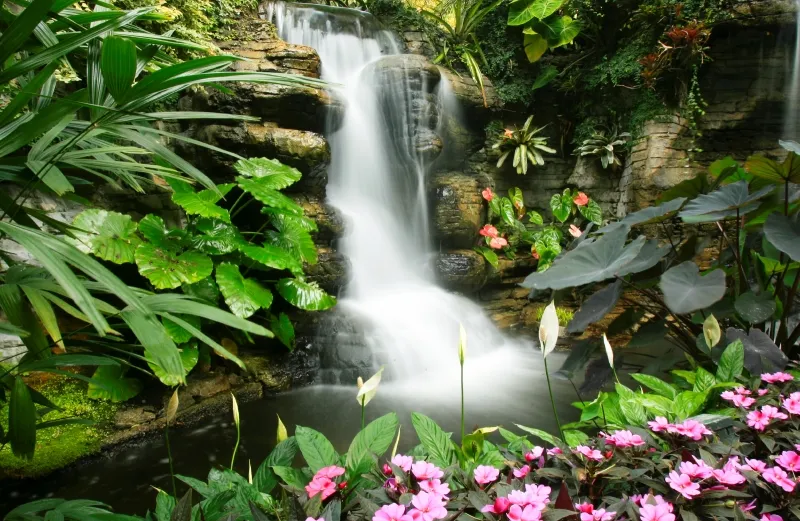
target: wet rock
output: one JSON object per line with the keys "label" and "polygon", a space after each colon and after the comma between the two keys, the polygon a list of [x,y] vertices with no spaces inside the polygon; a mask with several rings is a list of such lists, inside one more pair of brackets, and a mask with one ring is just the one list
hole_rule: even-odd
{"label": "wet rock", "polygon": [[480,253],[470,250],[458,250],[439,254],[435,261],[435,270],[440,283],[446,288],[465,293],[473,293],[481,289],[486,282],[488,272],[487,268],[488,264]]}
{"label": "wet rock", "polygon": [[317,196],[305,194],[291,194],[293,200],[302,207],[306,216],[314,220],[317,224],[318,230],[311,234],[316,244],[321,245],[329,245],[335,240],[343,236],[345,232],[345,222],[344,218],[336,209],[324,202],[323,199]]}
{"label": "wet rock", "polygon": [[384,86],[394,84],[400,85],[403,89],[420,90],[427,92],[433,92],[441,79],[442,74],[439,68],[424,56],[411,54],[386,56],[369,65],[380,85]]}
{"label": "wet rock", "polygon": [[477,178],[457,173],[443,173],[437,175],[432,179],[430,192],[432,196],[431,208],[432,212],[433,236],[442,246],[450,248],[468,248],[475,243],[485,215],[483,201],[481,194],[481,187]]}
{"label": "wet rock", "polygon": [[350,263],[344,255],[335,250],[325,247],[318,247],[318,262],[314,265],[306,265],[304,271],[308,280],[316,282],[327,292],[333,294],[337,294],[348,281],[348,275],[350,267]]}
{"label": "wet rock", "polygon": [[150,406],[141,406],[122,409],[117,412],[114,419],[114,427],[117,429],[127,429],[148,423],[156,418],[156,411],[154,407]]}
{"label": "wet rock", "polygon": [[187,385],[185,390],[186,394],[196,398],[205,399],[223,392],[228,392],[231,388],[231,383],[225,374],[195,376],[193,373],[187,380]]}
{"label": "wet rock", "polygon": [[445,68],[440,67],[442,77],[449,82],[455,97],[460,103],[461,107],[466,113],[468,119],[478,126],[485,124],[485,119],[489,117],[491,111],[501,108],[501,102],[490,80],[483,76],[485,99],[479,87],[468,74],[458,74]]}
{"label": "wet rock", "polygon": [[[319,368],[319,359],[317,354],[303,345],[302,339],[298,336],[298,341],[294,350],[290,352],[282,347],[271,349],[267,353],[256,355],[251,353],[241,355],[240,358],[245,365],[250,376],[263,386],[265,392],[280,392],[311,383]],[[298,327],[300,324],[298,316],[293,316],[292,320]]]}

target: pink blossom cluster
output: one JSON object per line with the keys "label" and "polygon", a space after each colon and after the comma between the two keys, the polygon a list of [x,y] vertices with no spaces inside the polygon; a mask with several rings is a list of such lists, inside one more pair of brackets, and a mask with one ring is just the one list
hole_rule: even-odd
{"label": "pink blossom cluster", "polygon": [[788,418],[786,414],[779,411],[776,407],[769,405],[761,406],[761,409],[752,411],[747,414],[747,425],[758,431],[764,431],[769,424],[774,420],[784,420]]}
{"label": "pink blossom cluster", "polygon": [[774,373],[765,373],[761,375],[761,380],[771,384],[788,382],[794,380],[794,377],[790,374],[782,372],[778,372]]}
{"label": "pink blossom cluster", "polygon": [[712,431],[708,429],[705,425],[695,420],[688,419],[681,423],[677,424],[670,423],[665,417],[656,417],[654,421],[647,422],[650,428],[653,432],[660,432],[665,431],[671,434],[676,434],[684,436],[696,441],[701,440],[706,435],[713,435]]}
{"label": "pink blossom cluster", "polygon": [[673,507],[672,503],[665,501],[661,495],[655,495],[649,494],[647,495],[635,495],[631,497],[632,501],[639,506],[639,512],[641,521],[675,521],[675,516],[673,513]]}
{"label": "pink blossom cluster", "polygon": [[635,434],[628,430],[615,431],[610,435],[605,435],[605,440],[607,444],[620,448],[636,447],[645,445],[646,443],[639,434]]}
{"label": "pink blossom cluster", "polygon": [[481,511],[485,513],[491,513],[498,516],[506,515],[509,521],[541,521],[543,513],[550,501],[551,488],[543,485],[527,484],[524,490],[512,490],[506,497],[498,497],[493,504],[484,506]]}
{"label": "pink blossom cluster", "polygon": [[[691,499],[701,494],[701,485],[707,485],[716,488],[723,488],[742,485],[746,482],[746,477],[739,472],[744,467],[739,464],[738,457],[731,457],[722,468],[716,469],[710,466],[700,459],[694,457],[694,461],[682,461],[677,471],[672,471],[666,479],[672,489],[677,491],[687,499]],[[717,484],[712,483],[713,479]]]}
{"label": "pink blossom cluster", "polygon": [[789,397],[785,399],[782,403],[783,408],[788,412],[793,415],[800,415],[800,392],[793,392]]}
{"label": "pink blossom cluster", "polygon": [[721,397],[725,400],[732,402],[735,406],[739,407],[748,408],[754,404],[756,400],[750,396],[753,392],[743,387],[739,387],[732,391],[730,390],[721,393]]}
{"label": "pink blossom cluster", "polygon": [[507,240],[501,236],[497,228],[490,224],[486,224],[479,232],[482,236],[490,238],[489,246],[494,249],[500,249],[508,245]]}
{"label": "pink blossom cluster", "polygon": [[603,453],[596,449],[587,446],[581,445],[575,446],[574,452],[583,456],[589,460],[596,461],[602,461],[605,459]]}
{"label": "pink blossom cluster", "polygon": [[[448,484],[441,481],[444,476],[444,472],[434,464],[422,460],[414,462],[411,456],[396,454],[390,462],[405,472],[412,474],[416,480],[419,490],[413,495],[409,509],[403,504],[393,504],[385,505],[373,515],[372,521],[433,521],[445,518],[447,514],[446,505],[449,499],[450,489]],[[395,477],[390,477],[383,486],[393,492],[401,494],[408,492],[406,485],[398,483]],[[385,474],[392,474],[392,469],[387,464],[384,468]]]}
{"label": "pink blossom cluster", "polygon": [[609,521],[613,520],[617,513],[613,511],[607,511],[601,508],[596,508],[590,503],[577,504],[573,505],[580,514],[580,521]]}
{"label": "pink blossom cluster", "polygon": [[776,460],[779,466],[767,468],[761,472],[761,476],[764,481],[771,483],[782,489],[787,493],[791,493],[797,488],[798,484],[797,479],[789,475],[782,467],[789,469],[794,473],[794,468],[800,468],[800,457],[795,451],[785,451]]}
{"label": "pink blossom cluster", "polygon": [[338,466],[330,466],[319,469],[310,482],[305,488],[310,499],[320,493],[323,500],[325,500],[336,492],[339,487],[346,486],[346,482],[337,485],[334,480],[345,473],[345,469]]}

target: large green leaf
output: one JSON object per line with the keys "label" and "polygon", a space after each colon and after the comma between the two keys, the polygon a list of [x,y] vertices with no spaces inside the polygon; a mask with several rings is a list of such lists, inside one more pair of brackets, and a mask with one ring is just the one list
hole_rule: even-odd
{"label": "large green leaf", "polygon": [[229,184],[217,185],[218,192],[208,189],[203,190],[196,192],[189,184],[179,180],[168,178],[167,180],[174,191],[172,198],[173,202],[182,207],[187,214],[198,215],[202,217],[207,217],[219,219],[226,222],[230,222],[230,216],[227,210],[216,205],[235,185]]}
{"label": "large green leaf", "polygon": [[[10,25],[6,26],[0,39],[0,63],[5,63],[10,56],[19,50],[22,45],[31,35],[38,24],[46,20],[48,12],[52,6],[55,0],[34,0],[18,15]],[[14,11],[9,10],[5,13],[6,17]]]}
{"label": "large green leaf", "polygon": [[796,183],[800,182],[800,156],[791,151],[782,164],[776,161],[762,156],[752,156],[748,158],[745,164],[745,169],[752,175],[774,183],[782,184],[787,182]]}
{"label": "large green leaf", "polygon": [[268,309],[272,303],[273,297],[272,293],[255,280],[243,277],[240,272],[238,266],[228,263],[222,263],[216,267],[216,280],[227,305],[234,314],[243,318],[249,317],[261,308]]}
{"label": "large green leaf", "polygon": [[549,16],[559,9],[565,0],[516,0],[509,5],[508,25],[515,26],[523,25],[534,19],[543,19]]}
{"label": "large green leaf", "polygon": [[212,277],[208,277],[193,284],[183,284],[182,289],[185,294],[204,301],[209,304],[216,305],[221,295],[218,286]]}
{"label": "large green leaf", "polygon": [[677,389],[672,385],[654,376],[641,373],[631,373],[631,377],[639,383],[647,387],[659,395],[669,399],[674,399],[677,394]]}
{"label": "large green leaf", "polygon": [[734,305],[738,314],[750,324],[758,324],[767,320],[775,314],[776,306],[775,298],[771,293],[766,291],[756,294],[751,290],[737,297]]}
{"label": "large green leaf", "polygon": [[319,432],[313,429],[301,426],[297,426],[295,432],[295,438],[299,448],[304,458],[313,472],[317,472],[321,468],[333,465],[339,465],[341,458],[327,438]]}
{"label": "large green leaf", "polygon": [[749,332],[731,327],[726,330],[726,340],[730,343],[740,340],[744,348],[744,366],[751,375],[757,375],[762,373],[783,370],[788,362],[788,357],[773,341],[768,335],[758,328],[751,328]]}
{"label": "large green leaf", "polygon": [[[192,345],[188,344],[180,347],[180,358],[185,374],[188,374],[195,366],[199,359],[199,350],[196,344]],[[178,378],[165,372],[161,367],[150,359],[146,353],[145,358],[150,368],[156,376],[160,379],[163,384],[171,387],[179,385],[183,382],[183,378]],[[190,338],[193,335],[189,334]]]}
{"label": "large green leaf", "polygon": [[135,253],[135,260],[140,273],[144,276],[158,289],[167,289],[176,288],[184,284],[192,284],[209,276],[213,269],[213,262],[207,255],[191,251],[178,255],[150,244],[140,244]]}
{"label": "large green leaf", "polygon": [[642,427],[646,425],[647,419],[647,413],[640,400],[640,395],[620,383],[615,383],[615,389],[619,397],[619,405],[628,423],[631,425]]}
{"label": "large green leaf", "polygon": [[752,194],[749,193],[747,181],[740,181],[722,187],[711,193],[699,196],[687,203],[679,215],[686,223],[697,223],[719,221],[739,215],[744,215],[758,208],[759,200],[774,190],[772,186],[765,187]]}
{"label": "large green leaf", "polygon": [[717,365],[716,378],[721,382],[735,382],[737,378],[741,375],[744,369],[744,347],[742,341],[738,340],[729,344],[723,352]]}
{"label": "large green leaf", "polygon": [[554,216],[563,224],[571,214],[573,204],[573,200],[569,194],[560,194],[556,193],[551,197],[550,206]]}
{"label": "large green leaf", "polygon": [[285,278],[279,280],[275,286],[280,295],[291,304],[301,309],[312,311],[319,311],[329,309],[337,303],[335,297],[329,295],[315,282],[310,282],[295,278]]}
{"label": "large green leaf", "polygon": [[280,270],[288,270],[295,274],[303,274],[302,264],[297,260],[291,252],[277,246],[270,244],[265,244],[258,246],[243,242],[238,244],[238,249],[249,258],[268,267]]}
{"label": "large green leaf", "polygon": [[665,304],[673,313],[684,314],[707,308],[722,299],[726,290],[725,272],[719,269],[713,270],[701,276],[697,265],[692,261],[687,261],[671,268],[662,274],[659,285],[664,295]]}
{"label": "large green leaf", "polygon": [[15,456],[27,459],[33,459],[36,443],[36,409],[29,388],[20,377],[15,376],[9,404],[8,431],[8,438],[12,451]]}
{"label": "large green leaf", "polygon": [[143,388],[141,381],[133,378],[128,378],[124,376],[123,367],[119,366],[101,366],[96,369],[88,388],[87,395],[91,398],[109,400],[113,402],[124,402],[136,396]]}
{"label": "large green leaf", "polygon": [[549,48],[553,49],[571,43],[580,32],[581,26],[579,21],[573,19],[569,16],[552,15],[538,22],[533,21],[533,27],[536,32],[541,35],[547,40]]}
{"label": "large green leaf", "polygon": [[73,226],[82,230],[73,232],[75,245],[83,251],[92,253],[102,259],[119,264],[133,262],[135,250],[142,242],[136,234],[137,225],[129,215],[98,209],[88,209],[77,215],[73,221]]}
{"label": "large green leaf", "polygon": [[281,313],[277,316],[271,317],[270,323],[270,327],[278,340],[286,346],[290,351],[294,349],[295,345],[295,330],[288,316],[285,313]]}
{"label": "large green leaf", "polygon": [[177,252],[187,247],[191,244],[191,239],[189,235],[185,230],[179,229],[168,229],[163,219],[159,216],[153,214],[149,214],[140,220],[138,225],[139,231],[145,238],[159,248]]}
{"label": "large green leaf", "polygon": [[[176,344],[181,344],[187,342],[193,338],[192,334],[170,320],[163,317],[162,323],[167,333]],[[195,327],[199,329],[202,326],[199,317],[189,315],[185,315],[180,317],[190,323]]]}
{"label": "large green leaf", "polygon": [[348,450],[346,460],[346,467],[348,474],[348,481],[360,479],[361,475],[369,472],[375,461],[374,457],[381,458],[391,445],[399,425],[396,413],[389,413],[373,421],[358,433],[352,441]]}
{"label": "large green leaf", "polygon": [[101,70],[105,85],[115,100],[120,103],[131,87],[136,76],[137,62],[137,53],[135,43],[129,39],[117,36],[108,36],[103,40],[101,58]]}
{"label": "large green leaf", "polygon": [[782,252],[787,254],[793,261],[800,261],[800,227],[795,220],[787,217],[776,212],[769,216],[766,221],[764,227],[764,233],[766,237],[773,246]]}
{"label": "large green leaf", "polygon": [[616,281],[591,295],[581,306],[567,326],[567,332],[572,333],[582,332],[591,324],[602,320],[608,313],[614,309],[622,293],[622,281]]}
{"label": "large green leaf", "polygon": [[627,227],[631,228],[637,225],[663,221],[672,217],[673,213],[680,209],[686,200],[684,197],[679,197],[657,205],[648,207],[626,215],[622,220],[612,223],[600,229],[597,233],[608,233],[621,227]]}
{"label": "large green leaf", "polygon": [[[144,348],[146,354],[152,362],[160,366],[170,379],[175,379],[180,382],[185,382],[185,375],[179,351],[165,329],[152,312],[144,313],[134,309],[127,308],[121,312],[120,316],[130,328]],[[183,328],[195,332],[186,327],[187,323],[173,317],[168,317]]]}
{"label": "large green leaf", "polygon": [[277,444],[266,459],[262,463],[257,470],[253,478],[253,485],[262,493],[269,494],[277,483],[277,478],[271,467],[277,466],[286,467],[291,465],[298,450],[298,446],[295,437],[289,437]]}
{"label": "large green leaf", "polygon": [[547,40],[541,35],[535,33],[533,34],[524,34],[523,40],[524,50],[529,62],[534,63],[540,59],[547,50],[549,46]]}
{"label": "large green leaf", "polygon": [[597,202],[591,199],[586,205],[580,206],[579,205],[578,209],[583,216],[588,220],[597,225],[600,225],[602,222],[602,210]]}
{"label": "large green leaf", "polygon": [[268,242],[285,250],[293,252],[297,259],[312,265],[316,264],[318,259],[316,247],[310,233],[306,230],[302,221],[290,215],[275,215],[273,218],[273,225],[277,231],[268,231],[266,235]]}
{"label": "large green leaf", "polygon": [[674,402],[673,409],[679,420],[683,420],[692,416],[701,411],[707,396],[705,392],[685,391],[677,395]]}
{"label": "large green leaf", "polygon": [[421,443],[430,457],[431,462],[443,468],[449,467],[454,462],[455,454],[452,441],[449,434],[445,433],[432,419],[425,415],[416,412],[412,414],[412,424]]}
{"label": "large green leaf", "polygon": [[212,255],[222,255],[230,253],[237,249],[237,245],[243,240],[241,235],[237,227],[218,219],[200,218],[195,224],[195,228],[199,233],[192,237],[192,246],[197,249],[205,253]]}
{"label": "large green leaf", "polygon": [[303,209],[291,199],[277,190],[271,187],[274,184],[270,177],[253,178],[249,178],[241,176],[237,176],[236,180],[239,187],[259,201],[269,207],[277,208],[294,215],[303,215]]}
{"label": "large green leaf", "polygon": [[234,166],[238,173],[244,177],[259,178],[261,187],[280,190],[289,186],[300,180],[302,176],[300,172],[295,168],[283,164],[277,160],[264,158],[251,158],[237,161]]}

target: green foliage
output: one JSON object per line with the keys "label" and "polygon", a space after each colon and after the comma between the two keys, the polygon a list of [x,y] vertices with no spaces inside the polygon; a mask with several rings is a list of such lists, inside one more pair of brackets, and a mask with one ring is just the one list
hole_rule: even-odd
{"label": "green foliage", "polygon": [[583,157],[595,157],[599,159],[603,168],[606,169],[610,167],[614,170],[622,166],[619,156],[626,152],[627,138],[631,137],[630,133],[620,133],[614,128],[610,130],[601,129],[593,131],[592,135],[581,142],[580,146],[576,148],[574,154]]}
{"label": "green foliage", "polygon": [[498,140],[491,148],[500,150],[501,154],[497,162],[497,167],[500,168],[513,153],[512,165],[518,174],[527,174],[529,160],[535,166],[544,164],[544,159],[541,152],[555,154],[555,150],[547,146],[547,138],[537,135],[546,127],[530,128],[534,116],[529,116],[522,128],[511,130],[505,130]]}

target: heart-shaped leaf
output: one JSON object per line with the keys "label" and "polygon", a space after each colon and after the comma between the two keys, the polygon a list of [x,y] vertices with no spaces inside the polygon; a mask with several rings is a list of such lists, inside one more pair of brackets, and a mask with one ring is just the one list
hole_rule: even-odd
{"label": "heart-shaped leaf", "polygon": [[578,206],[578,209],[583,216],[588,220],[592,222],[597,225],[600,225],[602,221],[602,210],[597,202],[590,200],[587,204],[582,206]]}
{"label": "heart-shaped leaf", "polygon": [[800,182],[800,156],[793,152],[790,152],[781,164],[776,161],[762,156],[752,156],[748,158],[745,164],[745,169],[754,176],[764,179],[773,183],[782,184],[789,182],[794,183]]}
{"label": "heart-shaped leaf", "polygon": [[201,232],[192,237],[192,246],[197,249],[205,253],[212,255],[222,255],[227,254],[237,249],[237,244],[243,240],[241,235],[237,227],[219,219],[199,218],[195,225],[196,231]]}
{"label": "heart-shaped leaf", "polygon": [[277,160],[264,158],[252,158],[237,161],[234,166],[238,173],[245,177],[260,178],[262,187],[277,190],[285,188],[295,183],[301,179],[302,175],[297,169],[283,164]]}
{"label": "heart-shaped leaf", "polygon": [[523,25],[534,19],[543,19],[549,16],[559,9],[565,0],[516,0],[510,4],[507,24],[513,26]]}
{"label": "heart-shaped leaf", "polygon": [[269,177],[253,178],[249,178],[239,175],[236,179],[238,185],[241,189],[250,194],[256,199],[267,206],[280,209],[288,213],[296,215],[302,215],[303,211],[301,207],[290,198],[272,187],[273,183]]}
{"label": "heart-shaped leaf", "polygon": [[536,63],[548,49],[548,43],[546,39],[538,34],[535,33],[531,34],[524,34],[523,42],[525,54],[531,63]]}
{"label": "heart-shaped leaf", "polygon": [[102,399],[109,400],[116,403],[123,402],[132,398],[138,394],[143,388],[142,382],[133,378],[126,378],[124,375],[124,370],[123,366],[117,365],[99,366],[92,377],[88,387],[87,396],[94,399]]}
{"label": "heart-shaped leaf", "polygon": [[187,247],[191,244],[191,237],[185,230],[179,229],[168,229],[163,219],[155,214],[149,214],[140,220],[138,227],[141,234],[149,241],[159,248],[165,249],[170,251],[177,252]]}
{"label": "heart-shaped leaf", "polygon": [[777,213],[774,213],[768,217],[764,226],[764,233],[766,237],[773,246],[782,252],[786,253],[793,260],[800,261],[800,225],[794,220]]}
{"label": "heart-shaped leaf", "polygon": [[788,362],[788,358],[778,346],[773,342],[769,336],[759,329],[753,328],[747,333],[741,329],[733,328],[726,329],[726,339],[730,343],[740,340],[744,347],[744,366],[751,375],[758,375],[764,372],[769,372],[783,370]]}
{"label": "heart-shaped leaf", "polygon": [[722,270],[716,269],[703,276],[700,275],[698,266],[693,261],[686,261],[668,270],[661,275],[660,287],[664,295],[664,300],[668,308],[676,314],[683,314],[706,308],[723,298],[726,290],[725,274]]}
{"label": "heart-shaped leaf", "polygon": [[576,312],[567,327],[567,333],[575,333],[584,331],[589,325],[598,321],[605,317],[616,305],[621,295],[622,281],[619,280],[592,294],[582,305],[580,309]]}
{"label": "heart-shaped leaf", "polygon": [[[180,348],[180,357],[185,373],[188,374],[196,365],[199,359],[199,350],[197,345],[185,345]],[[145,357],[148,365],[155,375],[160,379],[162,383],[168,386],[172,386],[179,385],[182,381],[167,373],[158,365],[153,362],[146,354]]]}
{"label": "heart-shaped leaf", "polygon": [[73,231],[74,237],[73,243],[84,252],[90,252],[102,259],[119,264],[133,262],[135,250],[142,241],[136,234],[137,225],[129,215],[98,209],[89,209],[78,214],[73,221],[73,226],[83,231]]}
{"label": "heart-shaped leaf", "polygon": [[687,204],[679,215],[686,223],[697,223],[719,221],[739,215],[744,215],[758,208],[759,200],[774,190],[772,186],[766,187],[752,194],[749,193],[747,181],[740,181],[722,187],[711,193],[699,196]]}
{"label": "heart-shaped leaf", "polygon": [[158,289],[167,289],[176,288],[184,284],[191,284],[199,281],[209,276],[213,269],[213,262],[209,257],[201,253],[192,251],[177,255],[165,249],[159,248],[151,244],[140,244],[135,253],[135,260],[140,273],[144,276]]}
{"label": "heart-shaped leaf", "polygon": [[198,215],[202,217],[208,217],[220,219],[226,222],[230,222],[230,216],[227,210],[216,205],[235,185],[233,184],[225,184],[217,185],[218,192],[207,189],[195,192],[191,185],[179,180],[168,178],[167,181],[173,189],[172,201],[184,209],[187,214]]}
{"label": "heart-shaped leaf", "polygon": [[336,299],[328,294],[318,286],[317,282],[309,282],[294,278],[285,278],[279,280],[276,285],[276,289],[283,298],[293,305],[301,309],[312,311],[319,311],[328,309],[332,307],[336,304]]}
{"label": "heart-shaped leaf", "polygon": [[271,292],[254,279],[245,278],[241,275],[238,266],[228,263],[223,263],[216,267],[216,280],[225,301],[232,313],[242,318],[248,318],[261,308],[268,309],[272,303],[273,297]]}
{"label": "heart-shaped leaf", "polygon": [[737,298],[735,302],[735,308],[738,314],[750,324],[758,324],[767,320],[772,317],[776,310],[776,303],[774,297],[767,292],[763,292],[757,295],[750,290]]}
{"label": "heart-shaped leaf", "polygon": [[298,262],[305,262],[311,265],[317,264],[317,251],[313,240],[301,221],[290,215],[275,215],[272,221],[275,231],[268,231],[266,235],[268,243],[293,253]]}

